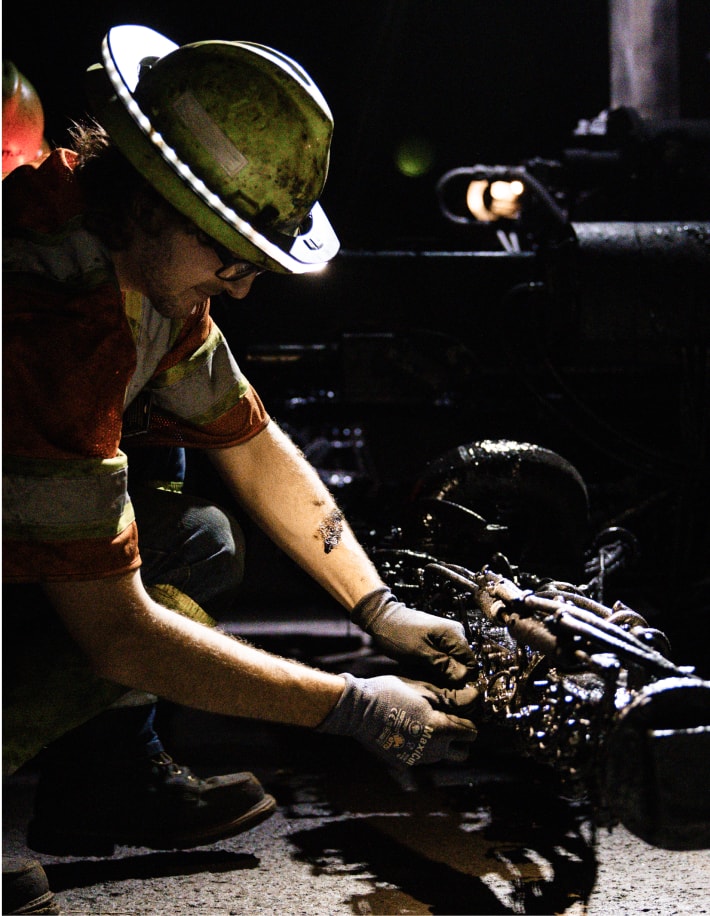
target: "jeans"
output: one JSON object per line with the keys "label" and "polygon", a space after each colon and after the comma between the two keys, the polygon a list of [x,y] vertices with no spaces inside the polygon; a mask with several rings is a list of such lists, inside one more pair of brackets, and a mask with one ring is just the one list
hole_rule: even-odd
{"label": "jeans", "polygon": [[[32,736],[22,738],[20,749],[7,754],[9,767],[15,768],[44,743],[53,743],[48,757],[58,763],[90,755],[100,764],[100,756],[129,759],[156,754],[164,749],[154,729],[155,704],[126,705],[95,715],[100,707],[110,706],[119,694],[114,685],[96,680],[96,689],[86,707],[94,717],[56,739],[56,732],[62,730],[61,709],[52,718],[36,707],[42,700],[42,688],[57,704],[77,705],[77,691],[72,692],[70,681],[87,679],[86,670],[78,671],[75,660],[64,672],[49,673],[43,658],[61,666],[63,642],[70,642],[58,617],[36,584],[4,586],[3,605],[4,647],[7,653],[4,666],[5,700],[18,706],[4,722],[21,722],[23,727],[35,726]],[[139,484],[130,489],[138,526],[142,581],[147,587],[158,584],[172,585],[188,596],[218,622],[231,609],[244,572],[244,535],[235,519],[206,500]],[[4,752],[14,736],[4,728],[3,737]],[[21,707],[26,697],[31,697],[30,711],[23,717]],[[37,731],[43,724],[50,729],[45,742]]]}
{"label": "jeans", "polygon": [[213,617],[220,620],[233,605],[235,595],[244,575],[244,536],[236,520],[221,509],[204,499],[145,486],[140,486],[131,492],[139,533],[139,547],[142,559],[141,575],[145,585],[166,584],[173,585],[191,598]]}

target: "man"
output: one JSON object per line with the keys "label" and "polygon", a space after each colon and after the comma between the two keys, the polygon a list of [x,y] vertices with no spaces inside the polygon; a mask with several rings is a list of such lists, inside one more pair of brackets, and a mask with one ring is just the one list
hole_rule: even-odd
{"label": "man", "polygon": [[[29,846],[53,854],[111,854],[115,843],[165,848],[203,844],[244,831],[272,814],[276,804],[249,772],[201,780],[168,757],[135,690],[212,712],[296,725],[355,738],[393,765],[464,759],[476,728],[459,713],[475,693],[464,685],[472,656],[460,625],[403,606],[391,595],[313,468],[266,412],[209,315],[209,298],[224,293],[242,300],[262,270],[299,274],[319,269],[337,253],[338,241],[317,201],[326,177],[333,118],[318,88],[297,64],[273,49],[242,42],[203,42],[181,48],[149,28],[119,25],[105,36],[102,62],[87,73],[97,124],[76,127],[75,150],[55,150],[37,168],[18,168],[4,181],[4,513],[6,662],[5,761],[16,768],[46,745]],[[442,688],[389,676],[364,679],[328,673],[257,650],[210,625],[230,604],[242,572],[243,536],[232,519],[206,502],[136,482],[126,453],[132,444],[204,449],[235,498],[276,543],[331,594],[390,657],[423,663]]]}

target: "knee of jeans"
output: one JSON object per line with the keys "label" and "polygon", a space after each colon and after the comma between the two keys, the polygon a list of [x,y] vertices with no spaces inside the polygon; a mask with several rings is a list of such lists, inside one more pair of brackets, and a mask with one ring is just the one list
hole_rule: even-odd
{"label": "knee of jeans", "polygon": [[215,576],[224,590],[230,592],[235,591],[244,580],[245,558],[245,536],[237,520],[232,516],[215,506],[211,506],[205,510],[208,516],[206,531],[212,542],[212,552],[209,560],[211,575]]}

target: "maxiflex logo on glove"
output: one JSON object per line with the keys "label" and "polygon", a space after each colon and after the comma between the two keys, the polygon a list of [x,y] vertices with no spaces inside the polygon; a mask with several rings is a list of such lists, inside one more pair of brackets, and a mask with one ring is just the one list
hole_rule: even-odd
{"label": "maxiflex logo on glove", "polygon": [[433,734],[432,728],[415,719],[403,708],[392,707],[387,717],[385,728],[377,738],[377,742],[383,750],[393,752],[396,759],[408,766],[414,765],[422,758],[424,749]]}
{"label": "maxiflex logo on glove", "polygon": [[477,695],[475,684],[460,690],[444,689],[420,682],[406,680],[390,675],[362,679],[344,672],[345,689],[339,701],[317,730],[324,733],[352,736],[389,763],[404,766],[433,763],[439,761],[462,762],[467,759],[469,749],[477,734],[476,727],[464,714],[471,709]]}

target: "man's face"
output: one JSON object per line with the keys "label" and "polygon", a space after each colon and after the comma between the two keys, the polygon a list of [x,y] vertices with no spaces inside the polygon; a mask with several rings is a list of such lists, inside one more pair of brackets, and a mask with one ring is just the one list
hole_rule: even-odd
{"label": "man's face", "polygon": [[[225,266],[204,236],[199,236],[188,227],[172,224],[163,227],[158,234],[137,233],[129,249],[118,253],[114,259],[122,288],[133,289],[144,294],[159,313],[167,318],[186,318],[209,298],[225,292],[234,298],[241,299],[247,295],[257,274],[252,273],[235,280],[224,280],[215,275]],[[238,265],[236,271],[230,271],[230,275],[239,274]]]}

